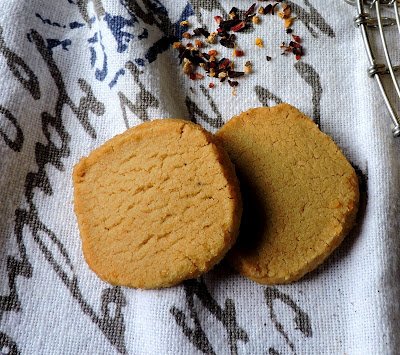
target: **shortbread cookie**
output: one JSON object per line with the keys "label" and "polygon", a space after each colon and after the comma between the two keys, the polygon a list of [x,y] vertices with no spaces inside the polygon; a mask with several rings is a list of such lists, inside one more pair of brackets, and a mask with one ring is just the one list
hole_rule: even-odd
{"label": "shortbread cookie", "polygon": [[268,284],[287,283],[297,280],[323,262],[334,249],[338,246],[354,224],[359,200],[358,180],[354,170],[330,137],[320,131],[311,120],[295,108],[287,104],[283,104],[270,108],[254,108],[233,118],[217,132],[217,136],[228,152],[235,166],[241,186],[244,210],[240,235],[228,259],[239,272],[259,283]]}
{"label": "shortbread cookie", "polygon": [[91,269],[102,279],[112,284],[141,288],[156,288],[174,285],[186,279],[194,278],[207,271],[220,261],[236,240],[241,216],[241,201],[239,187],[233,166],[223,148],[214,142],[215,138],[199,126],[191,122],[175,119],[164,119],[145,123],[130,129],[108,141],[77,164],[73,172],[75,210],[81,235],[84,256]]}

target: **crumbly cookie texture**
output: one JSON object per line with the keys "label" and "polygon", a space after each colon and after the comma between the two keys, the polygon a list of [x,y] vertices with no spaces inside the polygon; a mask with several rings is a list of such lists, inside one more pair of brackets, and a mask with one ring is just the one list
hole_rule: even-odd
{"label": "crumbly cookie texture", "polygon": [[220,261],[237,239],[242,209],[239,187],[234,168],[225,150],[215,142],[215,138],[198,125],[180,119],[162,119],[141,124],[111,139],[85,157],[75,166],[73,174],[74,190],[74,205],[80,231],[84,256],[91,269],[102,279],[112,284],[140,288],[156,288],[172,286],[186,279],[197,277],[211,268]]}
{"label": "crumbly cookie texture", "polygon": [[276,284],[294,282],[321,264],[342,241],[355,222],[359,199],[359,190],[357,176],[353,168],[330,137],[320,131],[316,125],[306,116],[295,108],[287,104],[281,104],[271,108],[257,108],[249,110],[233,118],[218,131],[217,136],[228,152],[235,166],[241,185],[244,210],[239,238],[228,257],[231,264],[242,274],[257,282],[264,284]]}

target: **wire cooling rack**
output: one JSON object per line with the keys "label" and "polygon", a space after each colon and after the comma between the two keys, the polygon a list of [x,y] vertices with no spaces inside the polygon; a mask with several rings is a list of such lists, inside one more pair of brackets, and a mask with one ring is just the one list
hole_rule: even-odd
{"label": "wire cooling rack", "polygon": [[[344,0],[348,3],[356,7],[358,13],[354,20],[355,24],[361,31],[364,44],[370,65],[368,69],[368,75],[376,79],[378,85],[392,120],[392,132],[395,137],[400,137],[400,89],[397,76],[400,71],[400,65],[394,65],[393,54],[393,50],[400,50],[400,36],[395,49],[388,46],[389,36],[393,36],[392,32],[389,33],[388,28],[398,27],[396,35],[400,35],[400,19],[399,12],[400,0]],[[396,95],[391,95],[393,88]],[[387,13],[391,14],[388,17],[383,15]],[[380,48],[377,54],[378,47]],[[374,43],[377,41],[381,43]]]}

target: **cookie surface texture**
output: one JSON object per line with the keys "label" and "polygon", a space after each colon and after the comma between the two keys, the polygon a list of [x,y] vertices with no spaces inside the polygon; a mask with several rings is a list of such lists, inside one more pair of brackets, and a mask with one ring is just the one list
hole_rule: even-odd
{"label": "cookie surface texture", "polygon": [[176,119],[162,119],[141,124],[113,138],[84,158],[75,166],[73,174],[75,211],[82,240],[83,253],[90,268],[102,279],[112,284],[140,288],[155,288],[172,286],[186,279],[197,277],[219,262],[236,240],[241,216],[241,203],[239,187],[233,166],[225,150],[214,142],[215,138],[199,126],[190,122]]}
{"label": "cookie surface texture", "polygon": [[281,104],[271,108],[254,108],[231,119],[216,135],[230,155],[240,181],[243,200],[243,212],[241,230],[237,243],[229,254],[228,258],[233,267],[242,274],[262,284],[277,284],[295,281],[318,266],[339,245],[354,223],[358,207],[359,193],[357,176],[353,168],[330,137],[321,132],[311,120],[295,108],[287,104]]}

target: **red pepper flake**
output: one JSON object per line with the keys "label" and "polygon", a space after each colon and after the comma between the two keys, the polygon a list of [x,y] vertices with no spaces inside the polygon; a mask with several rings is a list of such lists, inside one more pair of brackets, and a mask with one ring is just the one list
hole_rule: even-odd
{"label": "red pepper flake", "polygon": [[240,57],[244,56],[244,52],[243,50],[235,49],[233,53],[234,56],[236,57]]}
{"label": "red pepper flake", "polygon": [[208,54],[210,56],[214,56],[218,55],[218,52],[214,49],[213,49],[209,51]]}
{"label": "red pepper flake", "polygon": [[272,4],[268,4],[265,8],[264,10],[265,14],[267,14],[271,12],[272,10]]}
{"label": "red pepper flake", "polygon": [[219,64],[219,69],[224,69],[228,67],[231,62],[230,60],[226,58],[222,58]]}
{"label": "red pepper flake", "polygon": [[229,71],[228,74],[229,78],[236,78],[244,75],[246,73],[242,72],[236,71],[231,70],[233,71]]}
{"label": "red pepper flake", "polygon": [[232,9],[230,10],[228,15],[230,19],[234,19],[237,18],[238,14],[238,9],[236,7],[232,7]]}
{"label": "red pepper flake", "polygon": [[234,81],[228,80],[228,82],[231,87],[235,87],[239,85],[238,81]]}
{"label": "red pepper flake", "polygon": [[301,55],[298,54],[295,56],[296,60],[300,60],[301,59]]}
{"label": "red pepper flake", "polygon": [[220,16],[215,16],[214,19],[218,25],[219,23],[220,25],[220,22],[224,19]]}
{"label": "red pepper flake", "polygon": [[205,76],[200,73],[196,72],[195,74],[195,78],[198,79],[203,79],[204,77]]}
{"label": "red pepper flake", "polygon": [[256,3],[253,3],[250,7],[244,14],[245,18],[246,17],[254,13],[256,5]]}
{"label": "red pepper flake", "polygon": [[300,36],[296,35],[292,35],[292,39],[293,38],[295,42],[300,43],[301,43],[301,39]]}
{"label": "red pepper flake", "polygon": [[290,34],[294,31],[290,28],[287,28],[286,31],[287,34]]}
{"label": "red pepper flake", "polygon": [[270,56],[266,56],[266,60],[269,61],[271,61],[272,58]]}
{"label": "red pepper flake", "polygon": [[195,46],[198,48],[202,48],[203,46],[203,42],[197,39],[195,41]]}
{"label": "red pepper flake", "polygon": [[272,15],[274,15],[274,13],[276,6],[280,3],[274,3],[276,4],[272,5],[271,12]]}
{"label": "red pepper flake", "polygon": [[290,41],[289,46],[290,46],[294,48],[301,48],[301,44],[296,42]]}
{"label": "red pepper flake", "polygon": [[189,77],[191,80],[195,80],[196,78],[196,74],[195,73],[191,73],[190,72]]}
{"label": "red pepper flake", "polygon": [[244,21],[242,21],[240,22],[234,26],[232,28],[231,26],[231,30],[234,32],[237,32],[241,30],[246,26],[246,22]]}
{"label": "red pepper flake", "polygon": [[214,88],[215,86],[215,84],[211,82],[210,84],[209,82],[209,88]]}

